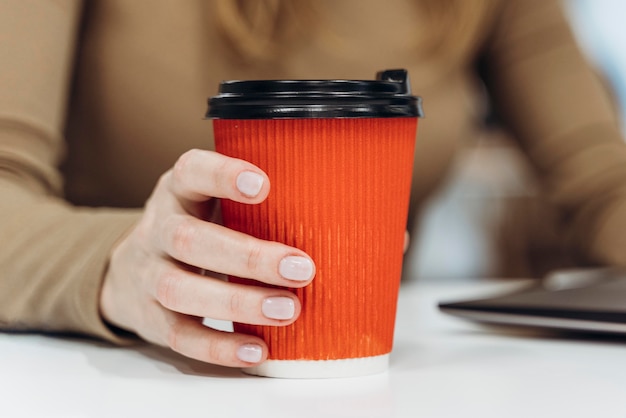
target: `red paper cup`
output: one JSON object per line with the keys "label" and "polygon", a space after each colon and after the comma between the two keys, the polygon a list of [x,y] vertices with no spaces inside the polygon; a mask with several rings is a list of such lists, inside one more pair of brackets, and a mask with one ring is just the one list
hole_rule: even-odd
{"label": "red paper cup", "polygon": [[[248,205],[222,200],[223,223],[228,227],[265,240],[281,242],[307,252],[316,263],[316,277],[310,285],[301,289],[290,289],[302,300],[301,316],[292,325],[280,327],[234,324],[235,331],[260,336],[269,346],[269,359],[259,366],[247,369],[247,373],[278,377],[334,377],[370,374],[385,371],[392,348],[398,291],[400,282],[417,123],[421,110],[419,99],[409,94],[405,71],[383,72],[379,81],[297,81],[233,82],[254,97],[250,109],[254,117],[240,106],[236,111],[237,118],[223,116],[227,111],[220,107],[219,98],[226,96],[230,107],[233,98],[223,91],[210,102],[209,117],[213,117],[216,150],[226,155],[247,160],[265,171],[273,184],[267,200],[257,205]],[[272,107],[258,98],[268,91],[278,95],[280,117],[275,117],[276,109],[257,117],[258,109]],[[321,104],[310,98],[303,98],[302,90],[319,92],[323,85],[336,93],[325,96]],[[287,89],[298,92],[296,106],[285,97]],[[353,103],[348,101],[350,82],[358,86]],[[230,281],[256,285],[260,283],[231,276]],[[351,112],[350,103],[359,109]],[[339,106],[334,100],[338,94],[340,98]],[[291,109],[291,114],[285,117],[286,109]],[[301,113],[313,107],[312,113]],[[373,106],[367,109],[368,99]],[[390,74],[400,80],[390,79]]]}

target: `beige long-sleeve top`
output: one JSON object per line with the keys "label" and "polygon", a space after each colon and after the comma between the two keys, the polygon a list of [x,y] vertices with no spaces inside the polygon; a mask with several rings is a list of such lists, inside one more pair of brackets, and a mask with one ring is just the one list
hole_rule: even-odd
{"label": "beige long-sleeve top", "polygon": [[416,22],[405,1],[389,2],[327,2],[334,9],[324,24],[343,36],[339,46],[313,40],[272,65],[245,66],[233,59],[217,32],[210,1],[132,0],[91,1],[84,8],[78,0],[0,0],[0,328],[79,332],[119,342],[118,338],[103,322],[98,311],[98,295],[111,248],[139,217],[142,205],[159,177],[187,148],[212,148],[211,123],[203,119],[207,97],[215,93],[220,80],[258,78],[330,78],[371,79],[381,68],[408,68],[414,93],[423,97],[427,117],[421,120],[416,151],[411,214],[417,214],[419,205],[442,177],[461,142],[474,135],[482,110],[474,63],[479,54],[483,57],[487,89],[502,121],[527,152],[551,198],[560,207],[571,238],[583,255],[599,263],[626,264],[626,152],[608,96],[581,56],[556,0],[504,0],[477,33],[471,34],[474,45],[462,61],[447,66],[440,62],[416,59],[410,38]]}

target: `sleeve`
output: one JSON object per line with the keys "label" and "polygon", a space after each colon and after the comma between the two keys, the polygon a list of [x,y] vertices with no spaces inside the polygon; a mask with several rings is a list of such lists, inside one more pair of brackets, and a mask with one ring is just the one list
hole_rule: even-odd
{"label": "sleeve", "polygon": [[75,45],[81,10],[81,2],[72,0],[0,0],[0,292],[0,329],[79,333],[120,343],[129,341],[106,326],[99,313],[99,293],[109,254],[114,245],[136,221],[139,211],[115,209],[73,207],[62,199],[62,179],[57,168],[64,153],[63,126]]}
{"label": "sleeve", "polygon": [[614,265],[626,265],[626,150],[613,100],[604,85],[580,52],[563,11],[557,0],[510,0],[503,3],[485,52],[486,84],[500,118],[516,137],[536,168],[548,196],[562,214],[564,238],[577,255],[587,262]]}

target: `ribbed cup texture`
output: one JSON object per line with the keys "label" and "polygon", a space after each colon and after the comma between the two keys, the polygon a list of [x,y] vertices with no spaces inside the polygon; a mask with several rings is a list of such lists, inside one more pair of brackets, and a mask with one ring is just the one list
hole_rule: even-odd
{"label": "ribbed cup texture", "polygon": [[[291,289],[302,301],[302,314],[294,324],[284,327],[255,326],[235,324],[235,331],[261,336],[269,346],[270,358],[278,360],[323,360],[365,357],[386,354],[391,351],[402,264],[404,235],[407,217],[417,118],[340,118],[332,119],[213,120],[217,152],[252,162],[267,173],[271,182],[271,192],[266,201],[258,205],[245,205],[225,200],[221,202],[225,226],[267,240],[278,241],[301,249],[309,254],[316,263],[317,273],[312,283],[303,289]],[[231,282],[258,283],[232,277]]]}

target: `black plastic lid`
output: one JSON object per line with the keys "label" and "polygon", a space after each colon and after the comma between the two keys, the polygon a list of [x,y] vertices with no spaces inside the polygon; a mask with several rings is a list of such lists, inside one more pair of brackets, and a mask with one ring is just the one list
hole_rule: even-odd
{"label": "black plastic lid", "polygon": [[270,80],[248,81],[225,81],[220,83],[219,94],[209,99],[206,117],[220,119],[261,119],[306,118],[413,117],[423,117],[421,98],[411,95],[407,70],[400,69],[378,72],[376,81],[346,80]]}

